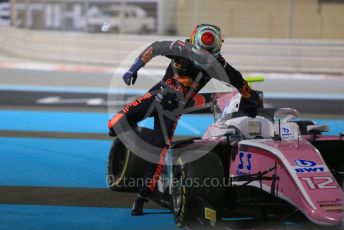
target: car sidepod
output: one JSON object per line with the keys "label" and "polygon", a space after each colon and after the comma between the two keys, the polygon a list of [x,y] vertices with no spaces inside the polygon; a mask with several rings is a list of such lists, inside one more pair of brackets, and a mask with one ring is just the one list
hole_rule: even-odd
{"label": "car sidepod", "polygon": [[230,175],[234,185],[241,185],[254,186],[288,202],[297,208],[311,221],[320,225],[341,225],[343,218],[343,203],[344,199],[342,190],[331,173],[325,162],[317,149],[307,141],[302,139],[298,140],[286,140],[278,141],[262,139],[255,139],[253,140],[244,140],[239,142],[239,147],[237,155],[232,160],[230,170]]}

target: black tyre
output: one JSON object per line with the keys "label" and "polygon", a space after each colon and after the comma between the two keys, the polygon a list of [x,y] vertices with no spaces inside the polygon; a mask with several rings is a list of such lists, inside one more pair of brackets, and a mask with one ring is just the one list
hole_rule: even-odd
{"label": "black tyre", "polygon": [[311,143],[320,151],[320,152],[327,166],[328,166],[340,187],[344,188],[344,155],[342,154],[341,154],[344,148],[344,141],[342,141],[338,139],[339,140],[323,141],[315,141]]}
{"label": "black tyre", "polygon": [[[207,178],[218,181],[222,184],[224,176],[224,172],[222,162],[219,156],[212,152],[210,152],[196,161],[184,164],[182,155],[178,160],[175,167],[174,176],[174,181],[172,191],[172,205],[176,224],[180,227],[189,226],[193,226],[198,223],[200,210],[199,207],[199,196],[208,204],[217,211],[222,211],[224,200],[225,190],[223,186],[208,186],[210,182]],[[200,212],[205,213],[205,209]]]}
{"label": "black tyre", "polygon": [[118,138],[115,138],[111,147],[108,159],[107,170],[107,182],[111,190],[118,191],[130,191],[135,192],[140,185],[140,181],[143,181],[137,179],[142,178],[146,171],[148,164],[148,162],[137,156],[127,149]]}

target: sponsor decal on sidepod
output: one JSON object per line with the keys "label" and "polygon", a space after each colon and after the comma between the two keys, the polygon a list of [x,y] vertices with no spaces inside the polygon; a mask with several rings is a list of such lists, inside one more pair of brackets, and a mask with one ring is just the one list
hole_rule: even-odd
{"label": "sponsor decal on sidepod", "polygon": [[249,172],[251,172],[252,166],[251,161],[252,155],[251,153],[243,152],[241,151],[239,154],[239,162],[236,174],[240,176],[248,175],[252,174]]}
{"label": "sponsor decal on sidepod", "polygon": [[282,128],[280,129],[282,129],[282,133],[281,134],[283,138],[288,138],[292,137],[292,134],[288,128],[284,127]]}
{"label": "sponsor decal on sidepod", "polygon": [[298,173],[310,173],[315,172],[328,172],[327,167],[324,165],[318,165],[316,162],[307,160],[300,159],[296,159],[298,160],[295,160],[296,166],[294,166],[295,172]]}

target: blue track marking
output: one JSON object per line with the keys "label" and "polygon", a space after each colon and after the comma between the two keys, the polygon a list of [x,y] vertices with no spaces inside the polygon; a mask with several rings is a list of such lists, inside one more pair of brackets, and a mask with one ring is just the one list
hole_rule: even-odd
{"label": "blue track marking", "polygon": [[[96,112],[70,112],[48,111],[0,110],[0,130],[21,131],[62,132],[101,133],[108,133],[107,124],[110,115],[106,113]],[[187,114],[182,116],[180,121],[177,127],[175,135],[186,136],[198,136],[202,135],[213,121],[213,116],[208,114],[204,115],[191,114]],[[330,127],[330,131],[326,134],[336,135],[340,132],[344,132],[344,120],[318,119],[308,119],[313,120],[318,124],[328,124]],[[153,128],[153,119],[148,119],[140,124],[146,127]]]}
{"label": "blue track marking", "polygon": [[297,223],[290,221],[284,221],[283,223],[286,225],[295,225]]}
{"label": "blue track marking", "polygon": [[143,230],[156,230],[160,229],[169,230],[177,230],[171,213],[167,210],[161,210],[148,209],[144,211],[148,214],[137,217],[132,217],[130,214],[130,209],[120,208],[99,208],[77,207],[46,206],[28,205],[0,205],[0,229],[4,230],[27,229],[43,230],[50,229],[62,230],[63,229],[88,229],[92,230],[97,229],[109,229],[134,230],[138,229]]}
{"label": "blue track marking", "polygon": [[111,141],[88,140],[70,139],[66,140],[62,139],[12,138],[0,138],[0,153],[1,157],[0,164],[0,186],[42,186],[65,187],[85,187],[106,188],[106,164],[109,151],[111,145]]}
{"label": "blue track marking", "polygon": [[87,113],[79,112],[70,112],[48,111],[37,111],[15,110],[12,111],[8,110],[0,110],[0,130],[5,130],[38,131],[59,132],[71,132],[94,133],[107,133],[108,131],[107,124],[109,117],[107,113],[88,112]]}
{"label": "blue track marking", "polygon": [[[110,117],[107,113],[91,112],[70,112],[48,111],[42,111],[0,110],[0,130],[23,131],[61,132],[70,132],[93,133],[108,133],[107,123]],[[176,135],[188,136],[189,135],[200,135],[205,132],[209,124],[213,121],[212,116],[206,115],[183,115],[176,131]],[[153,119],[149,118],[141,123],[146,127],[153,128]],[[190,128],[182,124],[190,125],[193,128]]]}
{"label": "blue track marking", "polygon": [[256,220],[256,218],[250,217],[238,217],[234,218],[222,218],[222,220],[227,221],[243,221]]}

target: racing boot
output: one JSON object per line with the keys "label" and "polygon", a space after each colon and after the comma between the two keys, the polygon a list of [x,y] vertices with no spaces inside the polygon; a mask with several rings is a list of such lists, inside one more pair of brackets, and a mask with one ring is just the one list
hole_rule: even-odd
{"label": "racing boot", "polygon": [[112,137],[116,137],[117,135],[113,128],[110,128],[109,131],[109,136]]}
{"label": "racing boot", "polygon": [[134,216],[138,216],[143,214],[143,207],[145,202],[149,202],[147,201],[149,200],[144,197],[140,195],[138,195],[135,200],[131,211],[131,215]]}

